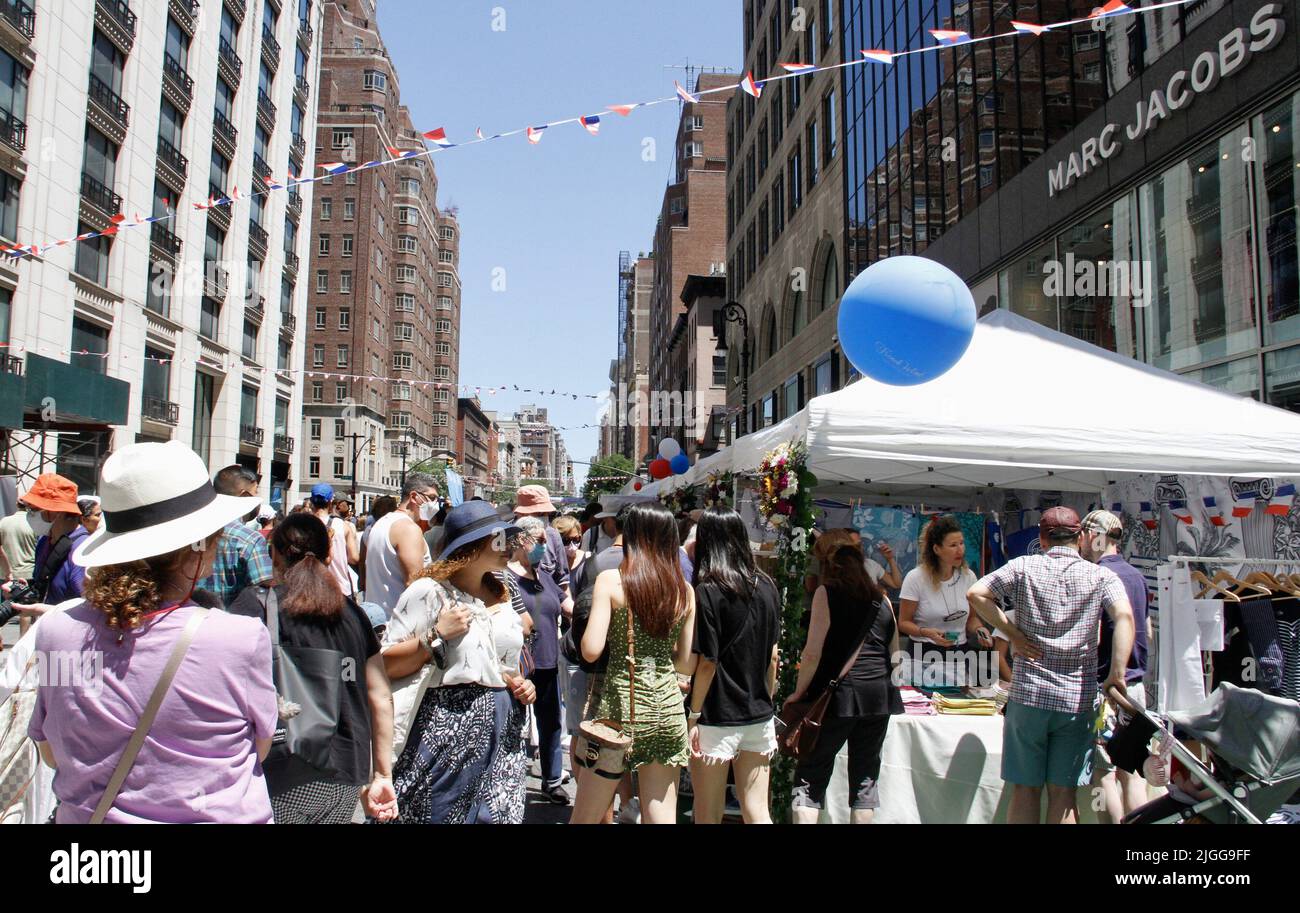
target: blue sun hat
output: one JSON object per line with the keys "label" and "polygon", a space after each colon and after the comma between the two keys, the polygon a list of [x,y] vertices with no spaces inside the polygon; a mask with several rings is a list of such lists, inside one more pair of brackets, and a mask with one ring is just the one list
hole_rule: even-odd
{"label": "blue sun hat", "polygon": [[450,510],[444,522],[444,546],[438,558],[439,562],[444,561],[458,549],[503,531],[508,536],[519,532],[519,528],[513,521],[502,519],[489,502],[472,500]]}

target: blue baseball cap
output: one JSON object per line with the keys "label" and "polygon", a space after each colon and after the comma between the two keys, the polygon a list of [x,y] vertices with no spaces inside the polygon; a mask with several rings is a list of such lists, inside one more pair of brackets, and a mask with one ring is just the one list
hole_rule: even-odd
{"label": "blue baseball cap", "polygon": [[331,485],[324,483],[319,483],[311,489],[311,496],[313,500],[321,500],[328,504],[333,502],[334,498],[334,490]]}
{"label": "blue baseball cap", "polygon": [[364,602],[359,605],[366,615],[373,628],[375,628],[386,625],[389,620],[388,614],[382,606],[373,602]]}

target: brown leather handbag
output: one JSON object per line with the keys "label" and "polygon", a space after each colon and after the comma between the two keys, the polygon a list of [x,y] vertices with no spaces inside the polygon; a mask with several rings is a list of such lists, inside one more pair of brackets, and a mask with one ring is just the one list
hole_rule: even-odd
{"label": "brown leather handbag", "polygon": [[821,733],[822,723],[831,699],[843,679],[856,663],[874,624],[881,607],[879,603],[875,603],[874,608],[858,646],[851,654],[837,676],[829,682],[820,695],[814,700],[786,701],[778,715],[778,748],[781,754],[796,760],[805,759],[813,752]]}

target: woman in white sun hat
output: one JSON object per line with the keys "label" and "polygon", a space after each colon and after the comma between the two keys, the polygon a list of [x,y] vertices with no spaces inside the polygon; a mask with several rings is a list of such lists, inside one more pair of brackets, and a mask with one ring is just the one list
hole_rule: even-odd
{"label": "woman in white sun hat", "polygon": [[261,764],[278,723],[269,634],[259,621],[201,609],[191,599],[196,583],[209,573],[223,526],[258,507],[257,499],[217,495],[202,460],[184,444],[171,442],[129,445],[111,454],[101,472],[102,525],[74,551],[71,560],[89,569],[83,601],[41,621],[36,644],[37,655],[77,658],[82,661],[49,664],[62,674],[42,680],[28,732],[53,768],[58,823],[206,822],[271,823],[272,811]]}

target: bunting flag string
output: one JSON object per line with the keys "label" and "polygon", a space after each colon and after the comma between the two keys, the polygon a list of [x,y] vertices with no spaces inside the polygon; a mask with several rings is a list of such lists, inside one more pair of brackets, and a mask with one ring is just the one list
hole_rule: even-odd
{"label": "bunting flag string", "polygon": [[[304,379],[339,380],[355,380],[398,384],[439,389],[456,389],[464,393],[486,394],[493,396],[509,391],[536,396],[552,396],[575,400],[600,400],[609,396],[608,391],[595,394],[556,390],[535,389],[508,384],[490,386],[452,383],[441,381],[327,371],[319,368],[299,368],[273,369],[259,365],[261,374],[301,375]],[[72,349],[58,350],[41,346],[41,354],[62,358],[74,356],[108,359],[112,353]],[[145,355],[143,360],[160,364],[170,364],[180,361],[186,365],[196,360],[188,357],[179,359],[175,357],[165,358]],[[37,352],[21,342],[0,343],[0,350],[7,349],[14,353]],[[222,363],[229,369],[241,364],[240,359],[232,358]]]}
{"label": "bunting flag string", "polygon": [[[740,91],[758,99],[765,84],[870,63],[891,65],[903,57],[1010,38],[1041,37],[1045,33],[1112,17],[1129,16],[1193,4],[1200,0],[1163,0],[1139,6],[1111,0],[1093,9],[1087,16],[1055,23],[1042,24],[1013,20],[1010,31],[974,37],[961,30],[931,29],[929,33],[936,43],[902,51],[879,49],[860,50],[861,58],[824,66],[801,63],[779,63],[782,72],[759,81],[748,71],[740,82],[690,93],[675,80],[675,95],[641,102],[607,105],[603,110],[628,118],[634,110],[679,101],[696,104],[706,95]],[[268,175],[264,180],[265,186],[244,191],[237,187],[227,196],[212,197],[192,205],[199,211],[232,205],[236,201],[280,191],[342,175],[428,156],[440,151],[524,135],[530,144],[537,145],[546,129],[577,123],[594,136],[599,132],[599,112],[487,135],[477,127],[474,140],[457,144],[448,139],[444,128],[436,128],[419,135],[433,148],[415,149],[386,148],[391,158],[353,166],[343,162],[319,163],[322,174],[312,176],[288,174],[284,182]],[[128,222],[120,212],[105,229],[42,244],[24,242],[0,247],[0,254],[17,260],[72,243],[114,235],[125,229],[175,219],[175,209],[165,214]]]}

